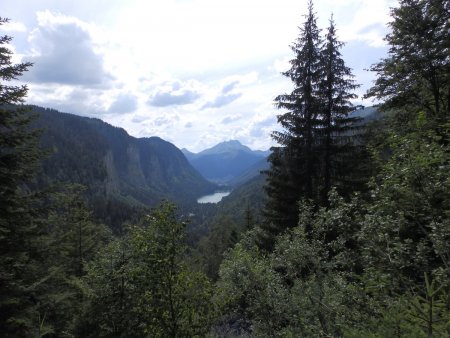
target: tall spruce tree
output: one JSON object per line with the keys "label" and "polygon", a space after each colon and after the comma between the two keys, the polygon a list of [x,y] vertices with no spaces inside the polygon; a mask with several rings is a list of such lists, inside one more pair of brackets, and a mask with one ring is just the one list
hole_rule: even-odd
{"label": "tall spruce tree", "polygon": [[268,202],[266,206],[266,222],[262,226],[261,245],[270,248],[274,237],[283,230],[298,225],[298,200],[309,199],[316,207],[328,204],[328,194],[333,186],[338,186],[340,192],[348,192],[353,189],[354,177],[354,166],[352,160],[355,156],[357,146],[354,141],[356,134],[356,119],[348,116],[354,108],[350,101],[357,96],[352,91],[359,86],[354,83],[351,69],[346,66],[340,51],[344,43],[337,40],[334,22],[331,19],[325,40],[321,39],[312,1],[308,5],[308,13],[298,39],[292,47],[296,57],[291,61],[291,69],[282,74],[292,79],[294,90],[289,94],[280,95],[275,99],[277,108],[288,111],[278,116],[278,121],[284,130],[273,132],[273,138],[280,146],[272,148],[272,153],[269,159],[272,167],[267,172],[267,184],[265,188],[268,196]]}
{"label": "tall spruce tree", "polygon": [[316,169],[315,147],[317,146],[315,138],[315,131],[320,125],[320,102],[319,85],[321,81],[321,44],[320,31],[316,23],[317,19],[314,10],[312,0],[308,5],[308,13],[297,40],[291,47],[295,57],[290,61],[292,67],[282,74],[291,79],[294,85],[294,89],[291,93],[279,95],[274,101],[277,108],[286,110],[286,112],[278,116],[278,123],[283,127],[283,131],[274,131],[271,136],[280,146],[272,148],[272,154],[268,157],[272,167],[268,172],[266,191],[268,198],[266,209],[266,223],[263,227],[263,242],[270,242],[272,237],[287,227],[291,227],[296,225],[298,217],[297,201],[303,196],[309,199],[316,199],[317,192],[315,188]]}
{"label": "tall spruce tree", "polygon": [[347,194],[355,189],[355,182],[361,179],[361,175],[355,175],[358,164],[355,160],[360,156],[356,154],[361,154],[360,147],[355,139],[360,131],[357,124],[358,118],[348,116],[355,109],[350,100],[358,97],[353,91],[360,86],[355,84],[351,69],[346,66],[340,50],[345,44],[337,39],[335,24],[332,16],[321,52],[322,78],[320,89],[322,97],[321,104],[321,120],[323,124],[317,131],[320,146],[319,150],[322,182],[318,182],[320,186],[320,205],[328,206],[328,195],[332,186],[336,186],[341,194]]}
{"label": "tall spruce tree", "polygon": [[424,111],[428,117],[440,123],[448,119],[450,115],[450,73],[449,56],[450,41],[448,33],[450,29],[450,0],[401,0],[398,7],[392,9],[391,15],[394,20],[389,24],[391,31],[385,38],[390,47],[387,57],[371,67],[371,70],[376,72],[378,77],[375,83],[366,96],[384,100],[383,107],[387,109],[399,109],[406,112],[406,121],[415,121],[416,114],[420,111]]}
{"label": "tall spruce tree", "polygon": [[[0,204],[0,332],[3,337],[14,337],[31,336],[35,334],[34,329],[38,327],[39,314],[35,310],[35,301],[33,293],[38,283],[40,253],[42,225],[39,221],[38,200],[35,194],[28,191],[23,184],[32,178],[38,163],[41,153],[37,148],[38,132],[31,129],[29,124],[31,118],[22,104],[27,93],[27,85],[11,85],[11,81],[17,80],[31,65],[30,63],[13,64],[11,59],[13,52],[7,47],[12,38],[8,36],[0,36],[0,43]],[[0,18],[0,25],[6,24],[8,19]]]}

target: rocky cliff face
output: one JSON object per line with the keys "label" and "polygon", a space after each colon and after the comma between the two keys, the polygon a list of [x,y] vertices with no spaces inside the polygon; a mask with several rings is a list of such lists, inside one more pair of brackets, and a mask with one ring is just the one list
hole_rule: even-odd
{"label": "rocky cliff face", "polygon": [[39,115],[35,125],[44,130],[41,145],[50,152],[43,164],[43,172],[40,178],[41,183],[45,181],[53,182],[57,181],[79,183],[87,186],[91,195],[99,196],[112,197],[135,204],[154,205],[162,199],[169,199],[178,203],[193,201],[200,196],[209,193],[215,189],[215,185],[205,180],[190,164],[179,149],[172,144],[157,137],[143,138],[134,138],[127,134],[125,130],[110,125],[100,120],[73,115],[33,106],[33,111]]}

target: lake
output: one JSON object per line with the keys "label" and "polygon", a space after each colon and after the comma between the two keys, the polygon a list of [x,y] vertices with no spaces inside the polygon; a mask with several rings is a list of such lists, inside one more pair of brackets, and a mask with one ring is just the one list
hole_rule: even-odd
{"label": "lake", "polygon": [[223,199],[222,198],[227,196],[231,193],[229,191],[227,192],[216,192],[213,194],[203,196],[198,199],[197,198],[197,202],[202,204],[207,203],[214,203],[214,204],[219,202]]}

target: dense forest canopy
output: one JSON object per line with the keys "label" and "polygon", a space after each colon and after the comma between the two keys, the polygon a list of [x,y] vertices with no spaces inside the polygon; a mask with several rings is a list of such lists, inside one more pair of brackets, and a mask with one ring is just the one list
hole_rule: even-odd
{"label": "dense forest canopy", "polygon": [[[51,152],[40,147],[56,136],[36,128],[37,114],[24,104],[28,88],[16,82],[33,64],[13,62],[9,36],[0,36],[0,336],[5,337],[404,337],[450,337],[450,71],[449,58],[450,4],[448,0],[401,0],[391,12],[390,31],[386,37],[389,48],[387,56],[371,67],[378,77],[366,97],[379,99],[377,118],[363,123],[353,105],[358,82],[345,62],[332,17],[326,30],[320,29],[312,0],[292,49],[290,68],[283,73],[292,83],[292,91],[275,97],[280,129],[272,133],[277,145],[271,151],[268,170],[238,188],[218,206],[185,205],[179,208],[169,201],[146,207],[171,187],[212,188],[187,167],[187,160],[174,149],[174,158],[154,157],[170,163],[174,173],[183,168],[184,175],[164,176],[148,169],[138,181],[160,189],[156,195],[138,190],[131,173],[139,166],[125,166],[132,161],[121,161],[115,169],[128,180],[122,195],[142,201],[137,211],[126,198],[102,211],[127,208],[125,220],[116,228],[102,224],[94,206],[103,195],[93,196],[91,182],[108,187],[101,162],[91,161],[93,176],[87,179],[70,165],[73,172],[52,168]],[[142,154],[141,160],[155,155],[163,144],[165,156],[171,146],[159,140],[132,141],[119,128],[116,132]],[[106,158],[107,148],[126,147],[118,139],[97,136],[96,151]],[[74,141],[76,153],[70,153],[71,145],[64,151],[82,158],[84,145]],[[52,157],[64,164],[67,156]],[[0,18],[1,26],[9,20]]]}

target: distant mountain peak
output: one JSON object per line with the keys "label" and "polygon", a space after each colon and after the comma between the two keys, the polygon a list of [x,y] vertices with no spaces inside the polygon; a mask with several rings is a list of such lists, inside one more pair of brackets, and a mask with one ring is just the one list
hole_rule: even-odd
{"label": "distant mountain peak", "polygon": [[224,184],[240,175],[262,159],[268,157],[269,151],[254,151],[237,140],[229,140],[220,143],[212,147],[195,154],[185,149],[181,149],[185,156],[193,166],[196,169],[206,178],[216,183]]}
{"label": "distant mountain peak", "polygon": [[230,141],[225,141],[218,144],[208,149],[206,149],[199,153],[204,155],[209,154],[215,154],[229,152],[239,151],[252,152],[252,150],[248,147],[241,144],[240,141],[236,140],[228,140]]}
{"label": "distant mountain peak", "polygon": [[218,144],[223,144],[233,146],[241,146],[241,147],[243,146],[241,142],[237,140],[227,140],[229,141],[224,141]]}

